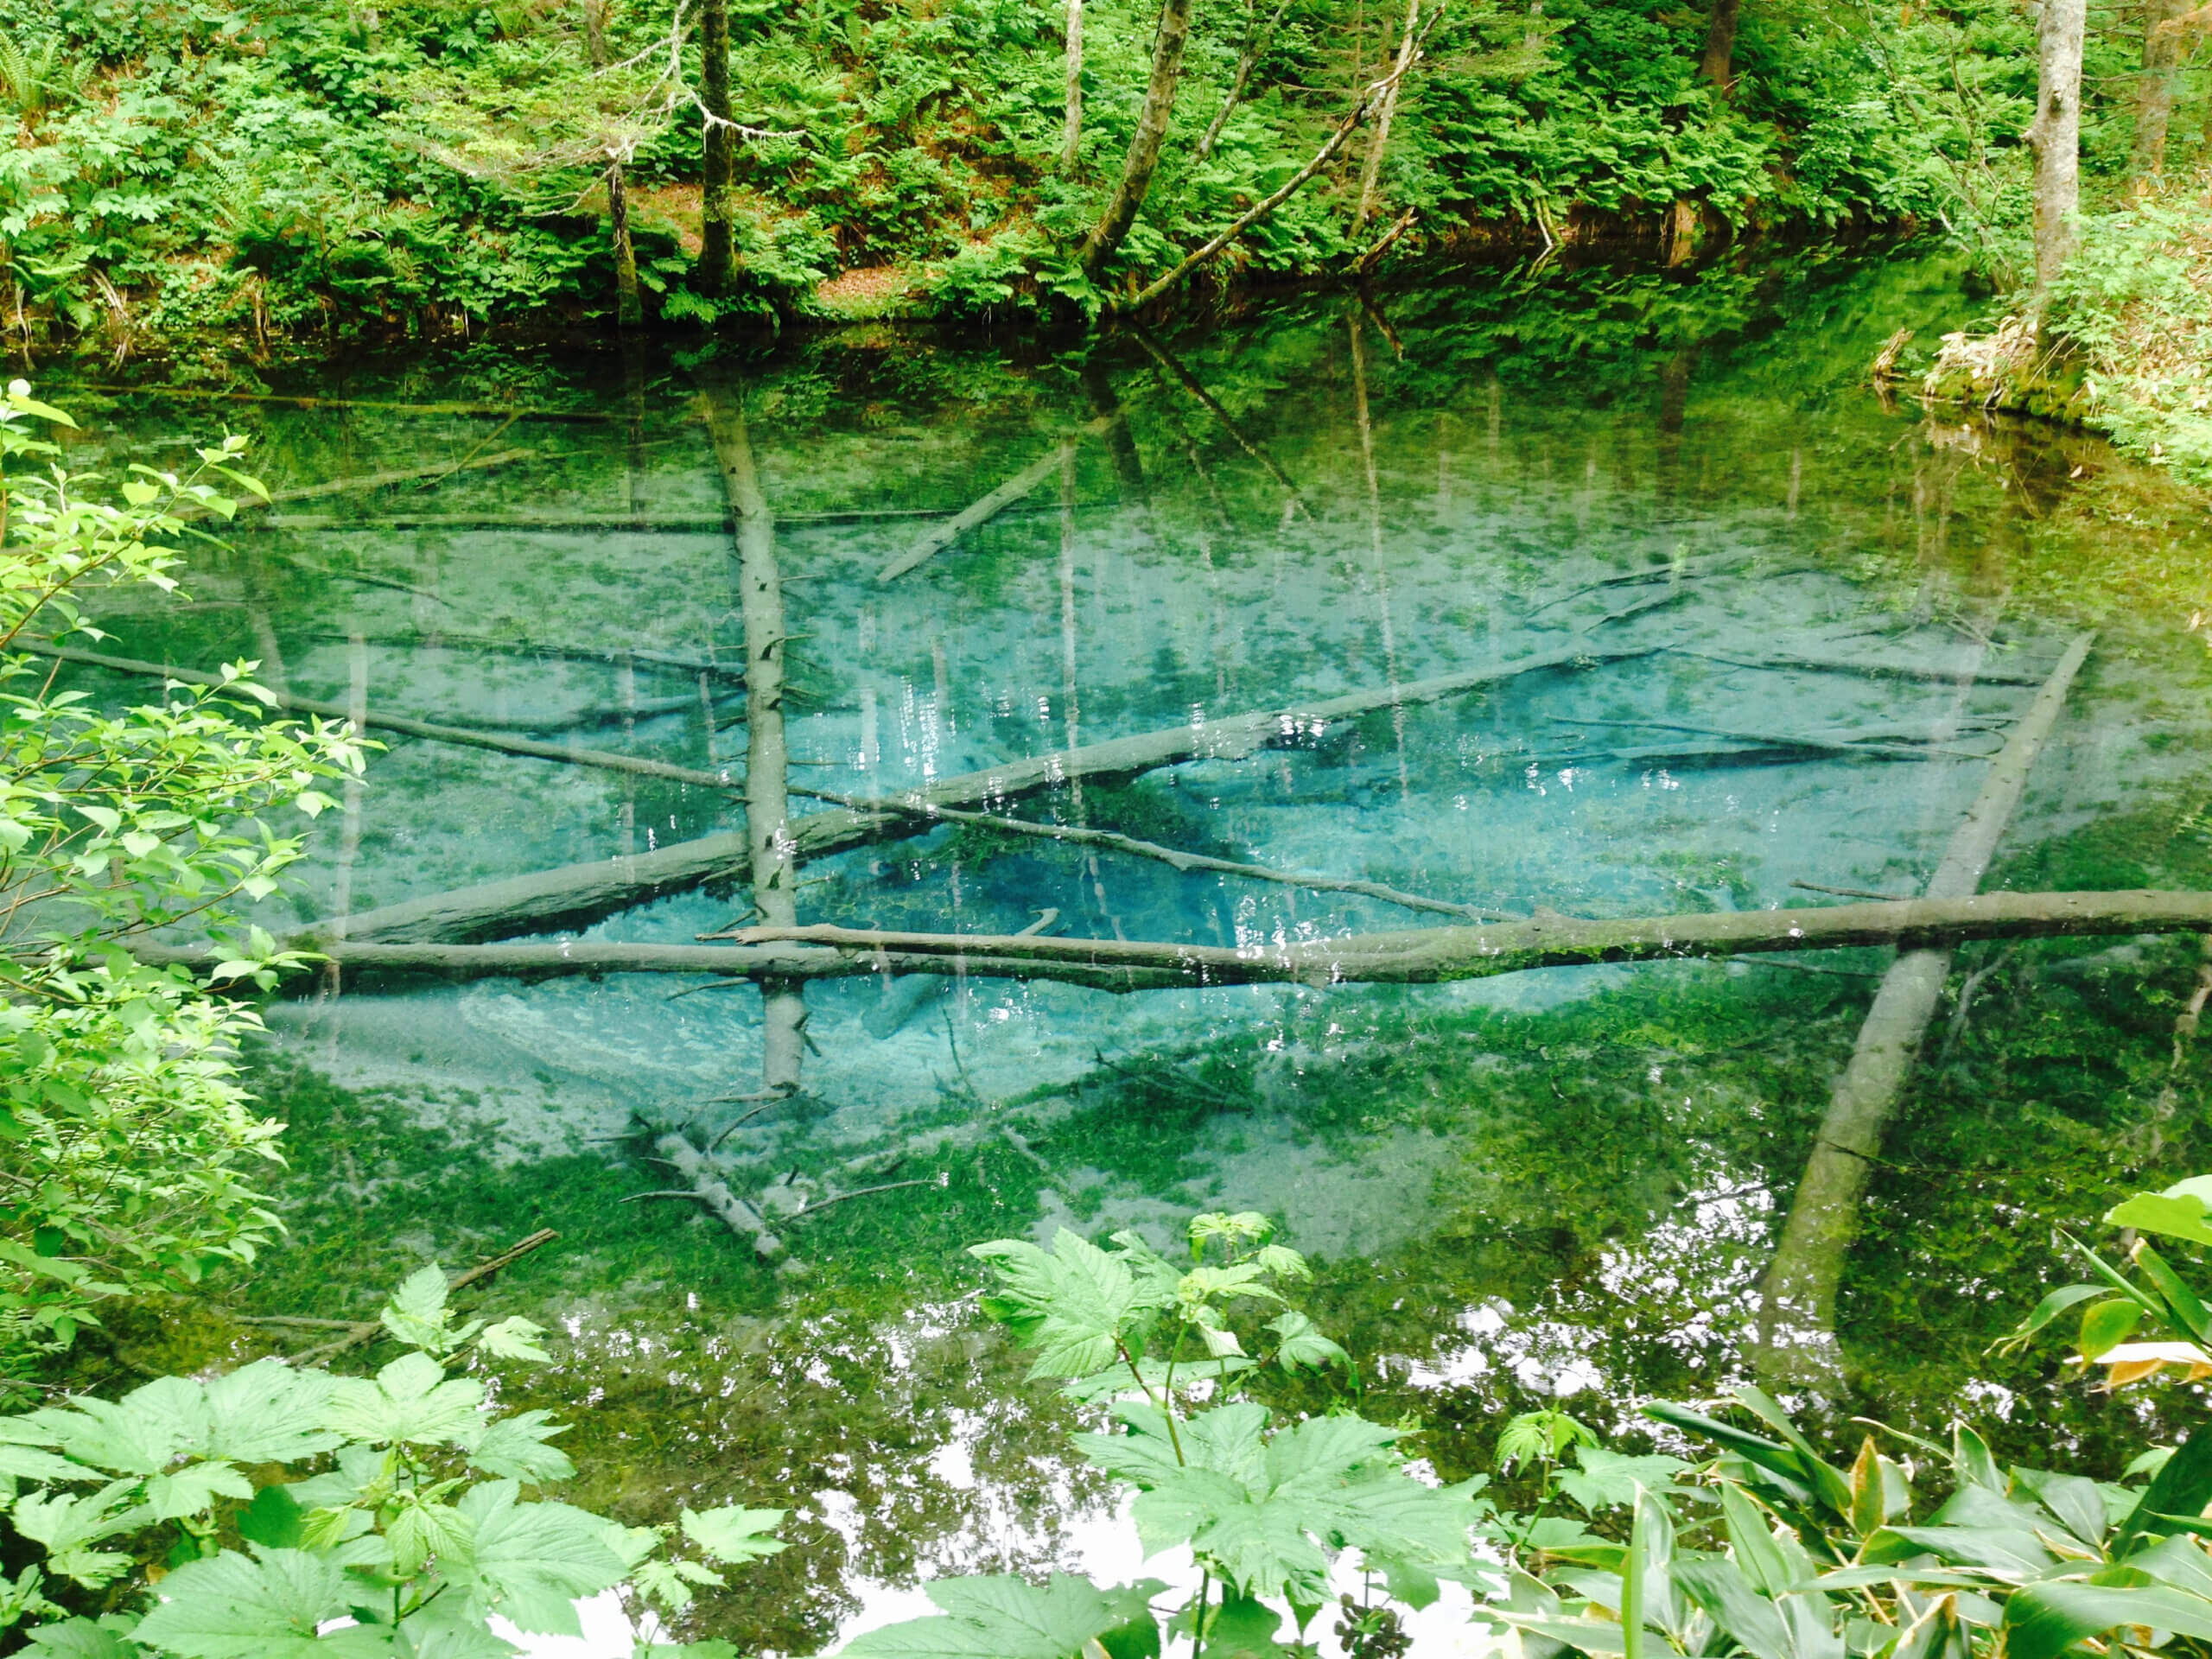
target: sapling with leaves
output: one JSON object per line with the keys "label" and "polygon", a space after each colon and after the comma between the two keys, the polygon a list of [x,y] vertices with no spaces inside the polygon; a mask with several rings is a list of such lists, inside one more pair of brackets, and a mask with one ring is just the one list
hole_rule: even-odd
{"label": "sapling with leaves", "polygon": [[[263,1360],[210,1381],[165,1376],[112,1402],[89,1396],[0,1421],[0,1459],[12,1556],[38,1556],[0,1591],[0,1632],[18,1627],[40,1659],[497,1659],[521,1649],[491,1627],[496,1618],[526,1634],[581,1636],[576,1599],[620,1589],[639,1626],[650,1631],[647,1607],[680,1614],[696,1586],[724,1583],[717,1567],[740,1567],[783,1548],[772,1535],[783,1512],[732,1507],[692,1511],[664,1528],[629,1528],[535,1492],[576,1472],[552,1440],[565,1428],[543,1410],[502,1414],[468,1364],[546,1359],[530,1320],[458,1321],[448,1306],[446,1276],[434,1265],[409,1278],[381,1311],[384,1328],[409,1351],[366,1378]],[[687,1649],[650,1644],[667,1659]],[[63,1604],[98,1606],[96,1618]]]}
{"label": "sapling with leaves", "polygon": [[343,725],[267,721],[250,662],[230,664],[217,687],[164,686],[158,698],[111,711],[80,690],[56,689],[54,660],[22,647],[102,636],[87,614],[104,590],[144,585],[180,598],[181,540],[207,537],[193,521],[233,515],[238,493],[267,498],[259,482],[238,470],[245,441],[228,436],[180,472],[135,465],[119,483],[67,472],[41,428],[74,423],[16,380],[0,398],[0,1361],[10,1371],[68,1343],[106,1299],[194,1282],[212,1262],[247,1259],[276,1229],[250,1176],[274,1164],[276,1127],[255,1114],[236,1081],[232,1052],[258,1020],[181,970],[142,967],[124,947],[158,929],[229,940],[214,981],[261,980],[298,960],[257,929],[238,930],[234,905],[270,895],[304,843],[284,820],[324,810],[323,781],[362,766],[361,745]]}
{"label": "sapling with leaves", "polygon": [[[1406,1427],[1370,1422],[1350,1409],[1287,1421],[1249,1392],[1268,1373],[1332,1372],[1356,1384],[1351,1357],[1286,1300],[1288,1287],[1310,1277],[1302,1256],[1274,1241],[1267,1217],[1249,1213],[1200,1215],[1189,1224],[1187,1262],[1172,1262],[1132,1231],[1115,1234],[1105,1249],[1064,1228],[1048,1250],[1022,1240],[998,1240],[972,1248],[998,1276],[982,1306],[1033,1353],[1030,1380],[1058,1380],[1067,1397],[1106,1412],[1106,1427],[1073,1437],[1083,1458],[1137,1491],[1131,1514],[1147,1554],[1187,1544],[1203,1573],[1197,1593],[1171,1618],[1167,1634],[1189,1633],[1193,1652],[1274,1654],[1281,1618],[1273,1604],[1287,1604],[1300,1632],[1330,1599],[1331,1567],[1350,1548],[1400,1601],[1418,1608],[1436,1599],[1439,1580],[1477,1576],[1469,1534],[1482,1516],[1478,1478],[1441,1489],[1415,1479],[1400,1446]],[[1043,1588],[1009,1577],[954,1580],[927,1586],[944,1614],[863,1634],[845,1650],[857,1659],[908,1659],[953,1652],[1032,1659],[1160,1652],[1162,1630],[1151,1602],[1167,1588],[1156,1580],[1105,1590],[1058,1574]]]}

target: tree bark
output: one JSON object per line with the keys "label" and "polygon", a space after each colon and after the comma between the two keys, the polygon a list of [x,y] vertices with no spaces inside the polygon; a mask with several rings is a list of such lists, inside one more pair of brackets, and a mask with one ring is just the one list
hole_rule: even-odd
{"label": "tree bark", "polygon": [[735,145],[728,71],[729,41],[728,0],[701,0],[702,79],[700,100],[707,117],[702,143],[702,248],[696,270],[702,289],[712,296],[726,293],[733,279],[735,264],[732,194],[734,173]]}
{"label": "tree bark", "polygon": [[[1240,757],[1266,747],[1309,742],[1333,725],[1398,702],[1427,702],[1532,672],[1571,670],[1653,655],[1659,646],[1600,647],[1583,639],[1551,652],[1325,700],[1243,714],[1090,744],[950,778],[901,795],[897,813],[838,810],[794,818],[790,824],[794,855],[803,862],[911,830],[916,810],[1008,801],[1063,785],[1076,777],[1127,777],[1198,757]],[[747,837],[724,831],[620,860],[599,860],[431,895],[353,918],[350,938],[397,942],[477,941],[521,932],[580,926],[671,893],[744,880],[749,869]],[[312,925],[297,937],[314,937]]]}
{"label": "tree bark", "polygon": [[[764,925],[787,929],[796,924],[797,848],[789,826],[788,763],[784,718],[784,655],[787,637],[772,518],[759,480],[739,398],[709,391],[704,400],[709,428],[737,528],[741,607],[746,648],[747,758],[746,785],[749,870],[755,910]],[[764,1020],[763,1087],[772,1091],[796,1092],[801,1082],[807,1015],[799,981],[771,976],[760,980]]]}
{"label": "tree bark", "polygon": [[2051,287],[2072,251],[2078,201],[2080,95],[2086,25],[2086,0],[2043,0],[2037,28],[2038,90],[2037,114],[2024,137],[2034,158],[2033,199],[2034,277],[2030,300],[2030,315],[2039,320]]}
{"label": "tree bark", "polygon": [[2131,161],[2131,187],[2136,194],[2149,194],[2162,177],[2168,130],[2186,54],[2183,30],[2171,24],[2192,9],[2191,0],[2145,0],[2142,67],[2137,86],[2134,132]]}
{"label": "tree bark", "polygon": [[1379,188],[1382,165],[1395,115],[1395,110],[1418,40],[1421,0],[1408,0],[1401,42],[1393,66],[1388,89],[1376,111],[1372,133],[1363,162],[1360,192],[1353,219],[1353,234],[1357,234],[1372,215]]}
{"label": "tree bark", "polygon": [[1700,73],[1724,99],[1731,94],[1732,78],[1732,54],[1740,20],[1741,0],[1713,0],[1700,66]]}
{"label": "tree bark", "polygon": [[[1907,949],[1886,973],[1863,1026],[1850,1063],[1836,1084],[1762,1290],[1763,1347],[1802,1361],[1808,1342],[1834,1331],[1835,1294],[1886,1128],[1947,979],[1951,959],[1948,947]],[[2073,642],[1993,764],[1974,804],[1955,833],[1927,889],[1929,901],[1971,901],[2024,791],[2030,771],[2064,708],[2067,694],[2094,639],[2085,633]]]}
{"label": "tree bark", "polygon": [[[482,945],[347,941],[321,945],[346,968],[463,979],[504,976],[528,979],[631,973],[811,979],[915,973],[1056,981],[1114,991],[1260,983],[1440,983],[1555,967],[1899,945],[1913,950],[1978,940],[2212,931],[2212,893],[2128,889],[2123,892],[1990,893],[1958,899],[1921,899],[1795,909],[1691,913],[1669,917],[1594,920],[1548,914],[1522,922],[1382,931],[1244,949],[1149,941],[1044,938],[1033,935],[901,934],[826,926],[753,931],[751,943],[667,945],[595,942]],[[150,965],[213,966],[218,950],[131,940],[131,954]]]}
{"label": "tree bark", "polygon": [[1059,169],[1063,175],[1072,176],[1079,162],[1083,119],[1084,0],[1067,0],[1065,54],[1065,119]]}
{"label": "tree bark", "polygon": [[1100,219],[1079,248],[1078,260],[1086,273],[1096,274],[1120,247],[1143,205],[1172,118],[1191,22],[1191,0],[1162,0],[1147,94],[1139,122],[1126,156],[1122,176]]}

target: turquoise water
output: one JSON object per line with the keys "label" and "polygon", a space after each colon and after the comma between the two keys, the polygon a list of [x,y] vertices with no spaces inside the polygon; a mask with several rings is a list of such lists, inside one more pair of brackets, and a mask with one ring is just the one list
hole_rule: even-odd
{"label": "turquoise water", "polygon": [[[1373,691],[1373,709],[1263,747],[973,802],[980,809],[1505,915],[1675,915],[1919,891],[2038,683],[2082,626],[2103,631],[2006,838],[1992,886],[2202,886],[2206,723],[2202,517],[2087,439],[1995,425],[1877,396],[1863,369],[1892,328],[1957,327],[1973,308],[1940,263],[1807,258],[1699,274],[1487,272],[1420,292],[1268,301],[1235,321],[1068,352],[1052,343],[866,328],[725,351],[506,348],[339,363],[145,369],[138,390],[67,393],[86,423],[78,464],[159,458],[227,423],[281,498],[197,564],[187,606],[105,616],[117,653],[195,669],[243,657],[292,695],[741,777],[747,717],[736,563],[702,392],[742,409],[785,581],[791,783],[818,796],[884,796],[1090,743]],[[1323,1265],[1315,1300],[1447,1478],[1482,1470],[1499,1418],[1550,1397],[1614,1428],[1637,1391],[1707,1394],[1748,1370],[1758,1286],[1817,1119],[1885,959],[1859,950],[1718,964],[1553,969],[1454,984],[1103,991],[1023,978],[863,976],[810,984],[802,1094],[739,1123],[762,1078],[761,999],[695,974],[425,981],[354,972],[271,1003],[262,1087],[291,1123],[290,1243],[222,1297],[238,1311],[354,1315],[425,1257],[460,1266],[543,1224],[563,1236],[501,1279],[497,1306],[556,1320],[574,1339],[546,1395],[582,1393],[585,1497],[643,1521],[709,1493],[791,1507],[797,1548],[698,1612],[699,1632],[809,1653],[938,1571],[1095,1558],[1110,1529],[1056,1443],[1065,1421],[973,1326],[963,1245],[994,1235],[1172,1226],[1196,1208],[1263,1209]],[[2196,970],[2192,944],[2099,940],[1963,951],[1847,1270],[1825,1404],[1928,1426],[1962,1403],[2026,1440],[2053,1419],[2101,1457],[2100,1410],[2037,1363],[1981,1354],[2051,1271],[2045,1222],[2091,1217],[2114,1186],[2194,1168],[2202,1073],[2173,1034]],[[743,825],[731,791],[387,734],[364,783],[319,830],[278,929],[563,866],[605,867]],[[807,863],[799,919],[931,932],[1015,932],[1049,910],[1061,936],[1253,948],[1450,920],[1376,896],[1176,868],[1122,850],[944,823]],[[670,1185],[658,1135],[716,1147],[728,1185],[767,1208],[906,1181],[787,1224],[772,1261],[688,1201],[623,1199]],[[746,899],[709,883],[529,939],[683,944],[744,917]],[[880,578],[928,529],[1039,462],[1034,489],[900,576]],[[1428,677],[1546,653],[1562,664],[1453,696],[1391,696]]]}

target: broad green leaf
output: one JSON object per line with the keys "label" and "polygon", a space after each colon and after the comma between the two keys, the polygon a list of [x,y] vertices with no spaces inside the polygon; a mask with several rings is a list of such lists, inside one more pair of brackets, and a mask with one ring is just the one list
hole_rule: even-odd
{"label": "broad green leaf", "polygon": [[1733,1558],[1758,1591],[1770,1597],[1779,1593],[1794,1578],[1768,1522],[1742,1490],[1732,1482],[1721,1482],[1719,1488],[1725,1528]]}
{"label": "broad green leaf", "polygon": [[2101,1542],[2108,1526],[2105,1500],[2097,1483],[2081,1477],[2017,1468],[2012,1474],[2018,1485],[2032,1495],[2061,1525],[2084,1546],[2094,1550]]}
{"label": "broad green leaf", "polygon": [[1581,1469],[1564,1471],[1558,1478],[1560,1490],[1587,1512],[1632,1503],[1638,1487],[1662,1488],[1690,1466],[1684,1460],[1664,1454],[1624,1455],[1592,1446],[1579,1446],[1575,1452]]}
{"label": "broad green leaf", "polygon": [[144,1499],[155,1519],[168,1521],[199,1516],[208,1510],[218,1495],[238,1499],[251,1499],[254,1490],[245,1477],[226,1462],[212,1461],[188,1465],[168,1474],[153,1477],[146,1484]]}
{"label": "broad green leaf", "polygon": [[143,1650],[127,1638],[135,1620],[111,1614],[100,1621],[80,1617],[35,1626],[25,1631],[37,1659],[141,1659]]}
{"label": "broad green leaf", "polygon": [[2212,1217],[2203,1198],[2194,1194],[2177,1194],[2171,1192],[2160,1194],[2140,1193],[2110,1210],[2104,1218],[2108,1225],[2134,1228],[2139,1231],[2180,1238],[2199,1245],[2212,1245]]}
{"label": "broad green leaf", "polygon": [[2145,1626],[2202,1640],[2212,1639],[2212,1599],[2164,1587],[2108,1587],[2073,1582],[2054,1581],[2030,1585],[2015,1592],[2005,1605],[2005,1639],[2007,1659],[2053,1659],[2082,1641],[2123,1625]]}
{"label": "broad green leaf", "polygon": [[785,1511],[728,1506],[704,1511],[682,1510],[679,1526],[685,1535],[711,1559],[730,1565],[742,1565],[778,1554],[788,1547],[772,1535],[784,1518]]}
{"label": "broad green leaf", "polygon": [[409,1353],[383,1368],[374,1379],[335,1377],[324,1414],[325,1427],[347,1439],[370,1443],[446,1444],[472,1439],[482,1427],[480,1413],[484,1397],[483,1385],[467,1376],[446,1380],[442,1368],[426,1354]]}
{"label": "broad green leaf", "polygon": [[494,1420],[466,1449],[470,1465],[492,1475],[542,1484],[569,1479],[576,1472],[573,1462],[559,1449],[544,1443],[552,1437],[566,1432],[568,1425],[552,1422],[547,1410],[533,1409]]}
{"label": "broad green leaf", "polygon": [[1349,1371],[1353,1368],[1349,1354],[1338,1344],[1321,1334],[1308,1316],[1294,1310],[1284,1312],[1265,1327],[1276,1334],[1280,1341],[1276,1359],[1285,1370],[1294,1374],[1301,1370],[1321,1370],[1332,1365],[1340,1365]]}
{"label": "broad green leaf", "polygon": [[474,1527],[455,1507],[417,1499],[403,1503],[385,1529],[396,1575],[404,1578],[417,1577],[429,1560],[436,1559],[441,1576],[455,1579],[465,1578],[474,1553]]}
{"label": "broad green leaf", "polygon": [[477,1338],[478,1346],[485,1352],[501,1358],[550,1363],[552,1357],[536,1340],[543,1334],[544,1328],[526,1319],[512,1317],[487,1325]]}
{"label": "broad green leaf", "polygon": [[1207,1620],[1204,1651],[1223,1659],[1275,1659],[1285,1651],[1275,1641],[1281,1626],[1281,1616],[1263,1603],[1249,1598],[1235,1598],[1224,1601]]}
{"label": "broad green leaf", "polygon": [[321,1424],[333,1381],[326,1373],[302,1370],[272,1358],[259,1361],[207,1382],[201,1390],[206,1410],[206,1439],[189,1448],[204,1457],[226,1459],[246,1465],[269,1462],[293,1463],[337,1447],[340,1438]]}
{"label": "broad green leaf", "polygon": [[1036,1351],[1029,1377],[1083,1377],[1102,1371],[1118,1358],[1120,1341],[1141,1318],[1173,1305],[1173,1291],[1151,1274],[1142,1282],[1128,1259],[1130,1252],[1107,1253],[1065,1228],[1059,1230],[1049,1254],[1024,1241],[1001,1240],[971,1247],[970,1253],[992,1264],[1000,1275],[1000,1289],[984,1299],[985,1310],[1008,1325],[1020,1343]]}
{"label": "broad green leaf", "polygon": [[2112,1548],[2114,1556],[2125,1556],[2151,1541],[2180,1529],[2166,1517],[2199,1516],[2212,1501],[2212,1433],[2202,1426],[2192,1433],[2162,1465],[2144,1492],[2134,1510],[2113,1537]]}
{"label": "broad green leaf", "polygon": [[1788,1629],[1774,1602],[1761,1595],[1752,1581],[1736,1562],[1720,1558],[1675,1562],[1671,1573],[1677,1586],[1738,1645],[1758,1659],[1797,1659]]}
{"label": "broad green leaf", "polygon": [[468,1491],[455,1506],[474,1531],[472,1571],[474,1599],[488,1611],[497,1611],[524,1631],[556,1635],[581,1635],[573,1600],[597,1593],[621,1581],[626,1567],[600,1535],[607,1522],[582,1510],[558,1503],[519,1503],[518,1483],[507,1480],[484,1484]]}
{"label": "broad green leaf", "polygon": [[316,1659],[317,1626],[346,1612],[345,1576],[340,1566],[328,1557],[290,1549],[262,1549],[255,1558],[230,1551],[181,1566],[161,1581],[159,1603],[134,1632],[136,1641],[188,1659]]}
{"label": "broad green leaf", "polygon": [[1166,1587],[1154,1580],[1104,1591],[1071,1575],[1054,1574],[1044,1587],[1034,1586],[1018,1578],[997,1576],[939,1580],[925,1587],[943,1614],[864,1632],[842,1651],[851,1659],[1077,1659],[1085,1645],[1122,1628],[1150,1619],[1149,1599]]}

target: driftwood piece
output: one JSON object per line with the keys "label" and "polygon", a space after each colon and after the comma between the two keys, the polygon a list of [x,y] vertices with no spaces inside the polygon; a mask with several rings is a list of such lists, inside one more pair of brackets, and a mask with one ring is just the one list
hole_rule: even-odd
{"label": "driftwood piece", "polygon": [[[789,827],[788,762],[784,719],[785,620],[773,519],[760,486],[740,402],[709,391],[702,398],[705,420],[736,526],[747,702],[747,758],[745,797],[748,837],[748,861],[755,912],[769,925],[789,925],[796,921],[797,858]],[[763,1088],[791,1093],[800,1087],[807,1015],[799,981],[778,977],[760,981],[764,1020]]]}
{"label": "driftwood piece", "polygon": [[[710,773],[649,759],[531,741],[505,734],[417,721],[410,717],[369,711],[362,722],[367,727],[424,740],[675,781],[727,792],[741,787],[725,773]],[[221,677],[144,661],[19,639],[10,648],[134,676],[154,677],[192,686],[221,687]],[[346,705],[272,692],[273,706],[284,711],[345,720],[354,716]]]}
{"label": "driftwood piece", "polygon": [[1182,873],[1211,872],[1313,890],[1360,894],[1405,908],[1483,920],[1499,918],[1497,911],[1415,894],[1372,881],[1293,873],[1253,863],[1195,854],[1121,834],[1084,827],[1046,823],[944,808],[906,808],[895,798],[837,796],[821,791],[801,790],[794,791],[837,802],[855,810],[886,813],[908,811],[918,818],[945,821],[1001,831],[1014,836],[1103,848],[1161,862]]}
{"label": "driftwood piece", "polygon": [[[2212,931],[2212,893],[2130,890],[2072,893],[1989,893],[1962,898],[1592,920],[1551,913],[1507,924],[1380,931],[1244,949],[1160,942],[1051,938],[1033,936],[890,933],[825,926],[750,931],[748,944],[658,944],[592,943],[465,944],[336,942],[321,948],[346,968],[461,979],[666,973],[740,978],[766,974],[812,980],[907,972],[1057,981],[1116,991],[1249,983],[1440,983],[1553,967],[1897,945],[1909,949],[1975,940]],[[213,966],[215,948],[133,943],[133,956],[152,965]]]}
{"label": "driftwood piece", "polygon": [[[1034,491],[1047,479],[1058,474],[1064,459],[1074,453],[1074,441],[1069,439],[955,515],[936,525],[883,566],[876,580],[885,584],[919,566],[970,531],[990,520]],[[1097,435],[1109,429],[1120,418],[1118,412],[1096,417],[1078,429],[1081,435]]]}
{"label": "driftwood piece", "polygon": [[[1764,1285],[1764,1321],[1770,1332],[1784,1321],[1832,1332],[1835,1294],[1845,1256],[1857,1233],[1860,1209],[1889,1121],[1944,987],[1951,961],[1947,945],[1906,947],[1882,981],[1846,1070],[1838,1080]],[[1930,903],[1971,899],[2024,794],[2030,771],[2064,707],[2067,694],[2095,637],[2086,632],[2074,639],[1993,763],[1975,802],[1955,832],[1926,892]]]}
{"label": "driftwood piece", "polygon": [[633,1194],[621,1201],[626,1203],[671,1198],[695,1201],[740,1237],[745,1239],[763,1260],[774,1260],[784,1254],[784,1246],[758,1208],[733,1192],[711,1159],[680,1134],[670,1133],[655,1140],[656,1155],[688,1184],[678,1191],[660,1190]]}
{"label": "driftwood piece", "polygon": [[[790,820],[794,857],[804,863],[908,830],[919,810],[1014,799],[1081,778],[1128,776],[1199,758],[1241,758],[1264,747],[1312,741],[1333,724],[1381,709],[1432,702],[1523,675],[1638,658],[1653,654],[1660,646],[1578,646],[1408,683],[1097,742],[950,778],[900,795],[895,813],[835,810]],[[353,918],[347,931],[353,939],[464,942],[584,925],[671,893],[745,879],[750,866],[745,836],[725,832],[630,855],[530,874],[412,900]],[[298,937],[310,938],[327,922],[312,925]]]}

